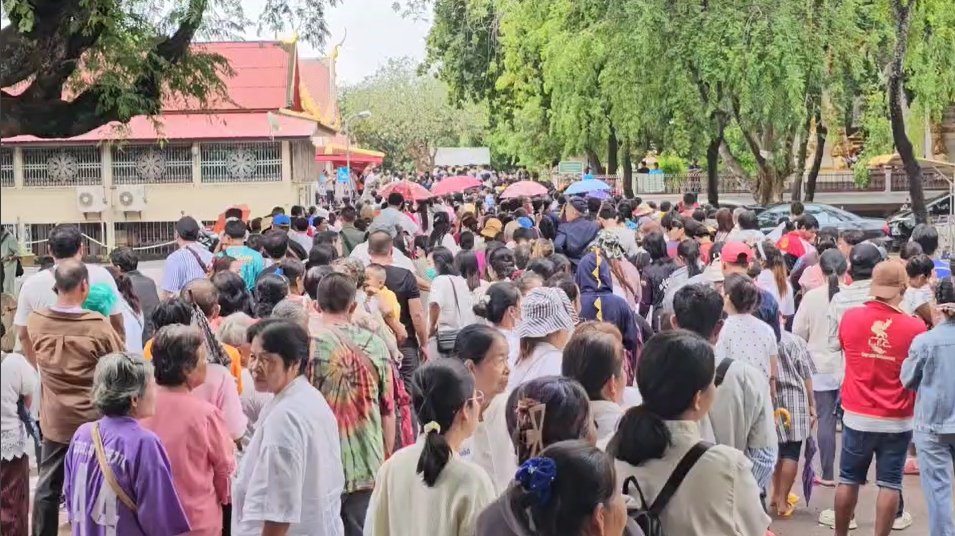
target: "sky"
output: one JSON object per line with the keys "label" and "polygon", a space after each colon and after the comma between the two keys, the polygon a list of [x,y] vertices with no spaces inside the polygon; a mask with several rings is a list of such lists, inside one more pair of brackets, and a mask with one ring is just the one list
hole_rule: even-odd
{"label": "sky", "polygon": [[[303,57],[322,56],[345,37],[345,41],[339,53],[337,67],[337,82],[339,86],[353,84],[374,73],[388,58],[407,56],[419,61],[424,59],[426,38],[430,25],[430,21],[406,19],[392,9],[393,0],[341,0],[337,6],[329,9],[328,17],[329,37],[324,50],[318,50],[300,41],[299,50]],[[261,11],[264,0],[241,0],[247,17],[254,19]],[[253,27],[246,37],[250,39],[272,39],[277,36],[271,31],[258,35]],[[278,39],[287,38],[292,32],[278,34]]]}

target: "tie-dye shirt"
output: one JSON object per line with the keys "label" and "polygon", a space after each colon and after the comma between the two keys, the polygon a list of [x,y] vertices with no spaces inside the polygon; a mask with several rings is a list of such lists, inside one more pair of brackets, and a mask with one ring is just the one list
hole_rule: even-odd
{"label": "tie-dye shirt", "polygon": [[382,416],[391,414],[394,409],[394,394],[389,354],[384,341],[368,330],[352,325],[347,325],[323,330],[313,336],[314,351],[308,374],[310,381],[323,395],[336,416],[341,444],[341,456],[345,477],[345,493],[374,488],[376,474],[385,457]]}

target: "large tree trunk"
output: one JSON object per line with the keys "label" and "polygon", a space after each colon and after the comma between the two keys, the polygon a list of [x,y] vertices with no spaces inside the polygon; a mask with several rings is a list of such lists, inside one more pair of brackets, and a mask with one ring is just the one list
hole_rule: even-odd
{"label": "large tree trunk", "polygon": [[617,173],[618,161],[618,155],[619,143],[612,129],[608,139],[607,173],[609,175],[614,175]]}
{"label": "large tree trunk", "polygon": [[800,134],[800,142],[796,157],[796,169],[792,186],[791,197],[791,201],[801,201],[802,193],[802,188],[804,177],[808,146],[814,115],[815,104],[810,97],[810,102],[807,106],[806,118],[802,132]]}
{"label": "large tree trunk", "polygon": [[718,173],[719,153],[720,146],[723,142],[723,129],[720,127],[717,137],[713,138],[708,145],[706,154],[707,170],[707,197],[708,203],[714,206],[718,206],[719,200],[719,177]]}
{"label": "large tree trunk", "polygon": [[928,219],[922,182],[921,169],[915,156],[913,147],[905,131],[902,90],[904,73],[903,68],[911,17],[911,9],[917,0],[893,0],[892,4],[896,22],[896,44],[887,85],[889,113],[894,143],[902,161],[909,181],[909,192],[913,214],[917,223],[926,223]]}
{"label": "large tree trunk", "polygon": [[827,127],[821,123],[821,113],[817,108],[816,115],[816,146],[814,151],[813,160],[807,177],[805,201],[809,202],[813,202],[819,172],[824,153],[827,136]]}
{"label": "large tree trunk", "polygon": [[586,148],[585,152],[588,161],[588,165],[591,169],[591,172],[596,175],[601,173],[601,167],[600,160],[596,152],[591,148]]}
{"label": "large tree trunk", "polygon": [[631,147],[629,141],[625,141],[623,145],[622,165],[623,167],[623,187],[624,197],[628,199],[634,198],[633,179],[633,170],[630,147]]}

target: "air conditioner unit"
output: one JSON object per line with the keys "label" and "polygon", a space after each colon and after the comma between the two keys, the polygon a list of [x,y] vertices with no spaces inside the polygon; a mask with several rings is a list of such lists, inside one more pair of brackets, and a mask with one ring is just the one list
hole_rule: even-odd
{"label": "air conditioner unit", "polygon": [[76,188],[76,197],[77,207],[80,212],[87,213],[99,213],[105,211],[107,207],[107,200],[105,190],[103,186],[81,186]]}
{"label": "air conditioner unit", "polygon": [[117,192],[115,207],[124,212],[140,212],[144,211],[147,203],[145,185],[124,185],[118,187]]}

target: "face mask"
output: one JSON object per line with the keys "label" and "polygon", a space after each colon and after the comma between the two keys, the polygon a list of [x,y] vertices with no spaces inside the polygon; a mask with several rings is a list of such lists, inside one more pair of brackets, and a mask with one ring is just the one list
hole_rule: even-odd
{"label": "face mask", "polygon": [[425,270],[425,275],[428,280],[432,280],[436,278],[437,277],[437,273],[435,268],[434,267],[430,267]]}

